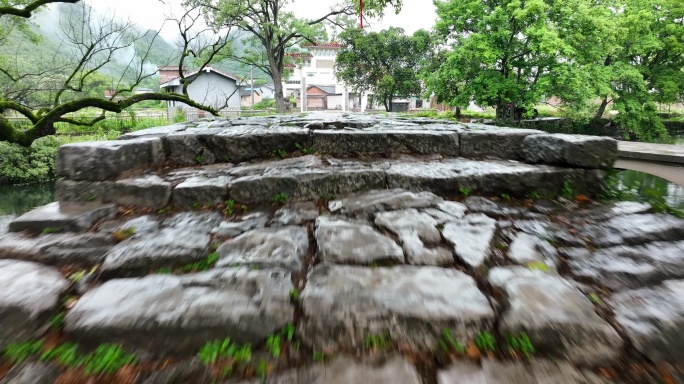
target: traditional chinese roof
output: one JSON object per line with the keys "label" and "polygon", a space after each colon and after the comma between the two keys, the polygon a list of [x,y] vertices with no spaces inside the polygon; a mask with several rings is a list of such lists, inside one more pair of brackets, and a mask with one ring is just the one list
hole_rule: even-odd
{"label": "traditional chinese roof", "polygon": [[308,53],[289,53],[285,56],[296,58],[312,58],[313,56],[312,54]]}
{"label": "traditional chinese roof", "polygon": [[343,43],[337,42],[320,42],[322,43],[310,44],[309,44],[302,45],[309,48],[339,48],[343,47]]}

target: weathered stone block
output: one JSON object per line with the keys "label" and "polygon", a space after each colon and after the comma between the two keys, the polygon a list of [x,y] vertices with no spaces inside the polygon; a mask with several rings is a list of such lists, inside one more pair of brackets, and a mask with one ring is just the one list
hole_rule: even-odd
{"label": "weathered stone block", "polygon": [[187,166],[201,164],[212,164],[216,162],[227,162],[222,159],[216,158],[211,147],[212,140],[213,136],[225,130],[223,128],[209,128],[207,129],[190,129],[180,132],[168,134],[162,138],[166,152],[168,161],[173,164],[180,166]]}
{"label": "weathered stone block", "polygon": [[231,198],[242,203],[269,202],[275,196],[282,193],[290,198],[315,199],[325,196],[340,195],[385,187],[385,176],[383,171],[378,169],[289,169],[285,168],[257,175],[241,177],[233,181],[230,186],[230,194]]}
{"label": "weathered stone block", "polygon": [[65,179],[59,179],[56,183],[56,199],[61,202],[76,202],[97,201],[107,203],[115,203],[126,207],[145,208],[158,210],[169,204],[172,191],[171,183],[167,182],[155,175],[143,175],[120,180],[115,182],[111,181],[92,182],[88,181],[77,181]]}
{"label": "weathered stone block", "polygon": [[209,234],[176,228],[165,228],[160,231],[129,239],[117,245],[107,253],[101,268],[101,273],[109,277],[137,275],[147,273],[159,268],[183,266],[198,261],[208,255],[211,241]]}
{"label": "weathered stone block", "polygon": [[454,157],[459,156],[459,133],[446,131],[432,131],[427,127],[423,130],[317,130],[313,132],[313,144],[316,151],[327,154],[345,156],[356,154],[379,154],[383,155],[396,154],[411,154],[422,155],[437,154]]}
{"label": "weathered stone block", "polygon": [[482,214],[472,214],[466,216],[462,219],[454,222],[450,222],[445,225],[442,234],[446,241],[453,245],[456,256],[469,266],[477,268],[484,264],[491,253],[491,246],[496,230],[496,221]]}
{"label": "weathered stone block", "polygon": [[266,158],[272,155],[275,151],[282,150],[289,153],[297,150],[296,143],[306,147],[310,146],[310,141],[309,131],[305,129],[293,127],[273,127],[266,129],[264,127],[243,125],[229,128],[218,134],[213,136],[211,145],[213,146],[215,158],[219,161],[228,162],[240,162],[260,158]]}
{"label": "weathered stone block", "polygon": [[92,266],[100,263],[104,260],[105,254],[114,246],[114,239],[111,235],[96,233],[72,234],[52,234],[35,237],[26,236],[16,233],[0,237],[0,259],[11,259],[36,262],[43,264],[59,266],[75,265],[84,266]]}
{"label": "weathered stone block", "polygon": [[270,214],[265,212],[253,212],[237,218],[233,218],[229,221],[223,221],[216,227],[210,232],[220,238],[231,237],[236,237],[248,231],[259,228],[265,227],[269,220]]}
{"label": "weathered stone block", "polygon": [[39,264],[14,260],[0,260],[0,349],[4,349],[8,344],[24,342],[40,335],[48,327],[48,319],[58,311],[60,296],[69,288],[70,284],[57,270]]}
{"label": "weathered stone block", "polygon": [[590,279],[603,286],[616,290],[639,288],[658,284],[667,279],[684,279],[684,241],[676,242],[654,242],[639,246],[619,246],[601,249],[591,254],[574,253],[575,256],[568,264],[573,275],[585,279]]}
{"label": "weathered stone block", "polygon": [[[402,357],[394,356],[383,359],[370,359],[366,355],[363,360],[340,356],[331,361],[324,364],[317,364],[310,367],[291,370],[269,377],[265,383],[270,384],[350,384],[354,383],[363,384],[387,383],[398,384],[421,384],[422,380],[416,368],[408,361]],[[242,382],[238,384],[264,384],[261,379]]]}
{"label": "weathered stone block", "polygon": [[327,217],[319,217],[316,222],[315,234],[318,247],[317,258],[323,262],[342,264],[369,265],[374,263],[391,264],[404,264],[404,254],[401,247],[390,238],[381,234],[368,224],[331,219]]}
{"label": "weathered stone block", "polygon": [[578,229],[579,234],[589,240],[594,246],[601,247],[607,247],[624,244],[637,245],[655,241],[675,241],[684,240],[684,220],[678,218],[670,215],[662,214],[637,214],[631,215],[617,216],[609,220],[593,225],[585,225]]}
{"label": "weathered stone block", "polygon": [[159,168],[165,162],[165,155],[161,139],[157,138],[140,138],[142,139],[96,142],[87,142],[67,144],[59,148],[56,162],[58,174],[72,180],[78,180],[99,181],[112,180]]}
{"label": "weathered stone block", "polygon": [[595,190],[596,184],[590,184],[586,182],[587,176],[585,170],[562,168],[497,160],[479,161],[461,158],[436,161],[427,161],[419,159],[403,159],[390,162],[390,166],[386,171],[389,188],[401,188],[416,192],[428,191],[442,195],[453,195],[458,193],[459,189],[469,189],[471,193],[500,195],[506,193],[512,196],[523,196],[530,192],[536,192],[542,194],[559,195],[567,180],[571,188],[578,193],[590,194],[591,189]]}
{"label": "weathered stone block", "polygon": [[213,177],[197,176],[186,180],[174,188],[173,193],[173,202],[174,206],[183,207],[192,207],[196,204],[203,205],[214,205],[225,201],[228,196],[228,185],[231,179],[230,177],[222,176]]}
{"label": "weathered stone block", "polygon": [[614,362],[620,355],[623,341],[614,328],[597,314],[591,301],[571,282],[557,275],[522,267],[494,268],[489,272],[489,281],[492,286],[500,291],[505,299],[505,311],[498,330],[503,334],[518,334],[525,331],[536,350],[563,357],[577,364],[595,365]]}
{"label": "weathered stone block", "polygon": [[271,226],[301,225],[307,222],[314,221],[319,215],[319,210],[314,202],[309,201],[309,202],[296,203],[287,205],[277,211],[274,216]]}
{"label": "weathered stone block", "polygon": [[42,232],[47,230],[51,232],[76,232],[88,230],[99,220],[107,220],[113,218],[116,213],[116,207],[110,204],[104,205],[97,203],[65,203],[55,202],[35,209],[21,216],[10,223],[9,228],[10,232],[18,232],[27,230],[34,232]]}
{"label": "weathered stone block", "polygon": [[611,168],[617,158],[618,151],[617,146],[617,141],[611,138],[579,135],[557,134],[545,134],[541,135],[533,135],[525,138],[523,144],[523,150],[526,162],[535,163],[544,163],[565,165],[588,168]]}
{"label": "weathered stone block", "polygon": [[443,202],[443,199],[430,192],[420,192],[416,193],[400,189],[380,189],[358,194],[351,195],[341,199],[332,201],[329,204],[330,212],[348,215],[362,215],[366,216],[378,212],[402,209],[415,208],[423,208],[434,207]]}
{"label": "weathered stone block", "polygon": [[431,349],[436,348],[445,328],[449,329],[458,340],[470,340],[480,329],[485,329],[493,323],[495,315],[487,299],[471,277],[460,271],[435,267],[411,267],[405,266],[374,268],[324,265],[319,265],[309,274],[306,287],[301,296],[304,316],[301,320],[299,330],[305,343],[320,349],[356,348],[362,347],[367,336],[387,334],[395,342],[413,347]]}
{"label": "weathered stone block", "polygon": [[444,247],[441,247],[442,238],[440,233],[437,228],[439,222],[427,213],[419,212],[413,209],[406,210],[380,213],[376,215],[375,220],[376,226],[387,229],[398,236],[409,263],[413,265],[434,265],[439,266],[452,265],[454,262],[454,257],[452,252]]}
{"label": "weathered stone block", "polygon": [[616,319],[634,346],[638,350],[655,363],[668,361],[678,363],[684,360],[684,280],[669,280],[656,287],[627,291],[615,295],[609,300],[615,311]]}
{"label": "weathered stone block", "polygon": [[169,204],[171,198],[172,188],[170,183],[165,181],[156,175],[144,175],[137,177],[119,180],[115,182],[111,190],[101,198],[105,201],[110,201],[127,207],[146,208],[154,210],[158,210]]}
{"label": "weathered stone block", "polygon": [[256,266],[262,268],[280,268],[288,270],[294,273],[301,271],[309,246],[309,240],[307,231],[304,227],[286,226],[287,227],[264,228],[252,230],[222,244],[217,250],[219,257],[216,267],[241,266]]}
{"label": "weathered stone block", "polygon": [[479,158],[490,157],[503,159],[520,160],[524,158],[522,145],[525,138],[531,135],[543,134],[544,132],[535,130],[511,128],[503,128],[492,126],[486,126],[471,124],[468,129],[460,134],[460,157]]}
{"label": "weathered stone block", "polygon": [[246,268],[230,268],[183,276],[163,275],[151,275],[143,278],[111,280],[87,292],[67,315],[65,319],[65,329],[68,336],[81,341],[95,345],[106,342],[120,344],[128,348],[140,348],[156,355],[164,356],[170,353],[193,355],[207,342],[228,337],[238,343],[260,343],[292,321],[294,312],[290,302],[289,292],[293,288],[289,273],[282,270],[253,271]]}
{"label": "weathered stone block", "polygon": [[528,364],[516,362],[501,362],[490,359],[482,359],[482,366],[470,363],[458,362],[447,369],[438,371],[437,384],[544,384],[610,384],[610,381],[590,371],[583,371],[566,362],[555,362],[534,358]]}

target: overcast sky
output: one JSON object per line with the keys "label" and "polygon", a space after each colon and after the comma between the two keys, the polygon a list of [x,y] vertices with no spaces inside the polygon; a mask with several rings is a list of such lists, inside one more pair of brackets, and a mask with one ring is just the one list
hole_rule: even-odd
{"label": "overcast sky", "polygon": [[[166,6],[158,0],[86,0],[100,11],[109,10],[113,11],[121,18],[130,17],[132,21],[146,28],[157,29],[164,23],[165,15],[175,9],[177,13],[182,0],[165,0]],[[420,28],[429,29],[435,24],[435,8],[431,0],[403,0],[404,4],[399,15],[395,14],[394,9],[388,9],[383,20],[371,20],[372,30],[380,30],[392,26],[404,28],[409,35]],[[310,18],[315,18],[324,15],[337,0],[294,0],[291,7],[298,16]],[[168,41],[173,41],[175,36],[175,30],[171,25],[167,25],[162,34]]]}

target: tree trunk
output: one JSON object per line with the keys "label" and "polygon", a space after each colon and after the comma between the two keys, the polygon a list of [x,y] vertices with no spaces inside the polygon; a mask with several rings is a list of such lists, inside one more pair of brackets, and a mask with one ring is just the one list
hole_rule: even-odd
{"label": "tree trunk", "polygon": [[282,113],[286,111],[286,101],[283,93],[282,78],[280,72],[273,71],[273,77],[275,92],[276,108],[279,113]]}
{"label": "tree trunk", "polygon": [[596,115],[595,114],[594,120],[596,120],[597,121],[601,119],[609,103],[608,101],[608,97],[606,95],[602,101],[600,105]]}

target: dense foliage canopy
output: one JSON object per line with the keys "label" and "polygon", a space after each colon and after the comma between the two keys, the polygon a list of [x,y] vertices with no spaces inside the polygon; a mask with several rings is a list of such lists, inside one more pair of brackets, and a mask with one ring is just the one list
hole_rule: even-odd
{"label": "dense foliage canopy", "polygon": [[406,36],[402,28],[392,28],[379,32],[368,32],[358,29],[350,29],[339,35],[343,45],[336,59],[336,74],[338,78],[357,92],[372,92],[375,101],[383,104],[387,111],[392,111],[392,100],[398,97],[403,98],[421,95],[423,91],[422,82],[418,79],[418,74],[431,49],[431,38],[429,33],[421,29],[410,36]]}

